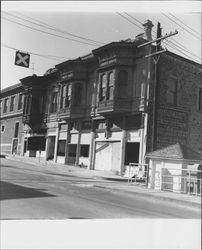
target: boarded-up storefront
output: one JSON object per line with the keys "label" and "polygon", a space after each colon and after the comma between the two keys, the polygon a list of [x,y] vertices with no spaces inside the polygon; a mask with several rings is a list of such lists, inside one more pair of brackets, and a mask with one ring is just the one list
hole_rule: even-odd
{"label": "boarded-up storefront", "polygon": [[97,170],[116,171],[120,171],[120,141],[115,141],[111,142],[107,141],[108,142],[96,142],[95,157],[95,169]]}

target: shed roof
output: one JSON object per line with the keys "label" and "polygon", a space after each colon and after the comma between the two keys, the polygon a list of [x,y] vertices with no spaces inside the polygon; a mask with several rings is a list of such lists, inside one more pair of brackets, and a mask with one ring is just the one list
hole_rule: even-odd
{"label": "shed roof", "polygon": [[190,148],[186,146],[179,143],[172,145],[152,152],[146,154],[146,157],[150,158],[154,158],[171,159],[175,159],[180,160],[184,159],[189,160],[202,160],[202,156],[200,153],[196,152]]}

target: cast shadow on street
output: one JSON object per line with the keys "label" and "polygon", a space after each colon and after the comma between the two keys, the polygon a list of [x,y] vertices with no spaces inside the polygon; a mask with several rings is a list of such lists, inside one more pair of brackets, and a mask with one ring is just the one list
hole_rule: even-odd
{"label": "cast shadow on street", "polygon": [[52,197],[56,196],[45,192],[41,189],[30,188],[23,186],[6,182],[2,181],[0,183],[0,200],[19,199],[29,198],[46,197]]}

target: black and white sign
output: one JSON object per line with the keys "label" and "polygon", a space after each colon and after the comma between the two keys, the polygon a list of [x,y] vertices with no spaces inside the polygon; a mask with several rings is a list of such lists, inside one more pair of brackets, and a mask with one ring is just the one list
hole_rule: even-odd
{"label": "black and white sign", "polygon": [[25,67],[29,68],[27,67],[29,67],[30,59],[30,54],[17,51],[16,54],[15,61],[15,65]]}

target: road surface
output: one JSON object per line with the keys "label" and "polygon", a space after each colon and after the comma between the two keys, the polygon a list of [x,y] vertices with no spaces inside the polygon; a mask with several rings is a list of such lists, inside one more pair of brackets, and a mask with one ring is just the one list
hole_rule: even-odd
{"label": "road surface", "polygon": [[1,159],[1,219],[73,219],[128,218],[200,218],[200,211],[194,208],[183,207],[167,201],[158,201],[147,197],[135,196],[135,194],[115,191],[107,189],[99,188],[94,186],[99,182],[103,185],[109,181],[94,178],[74,176],[70,173],[59,173],[22,162],[17,162],[6,159]]}

